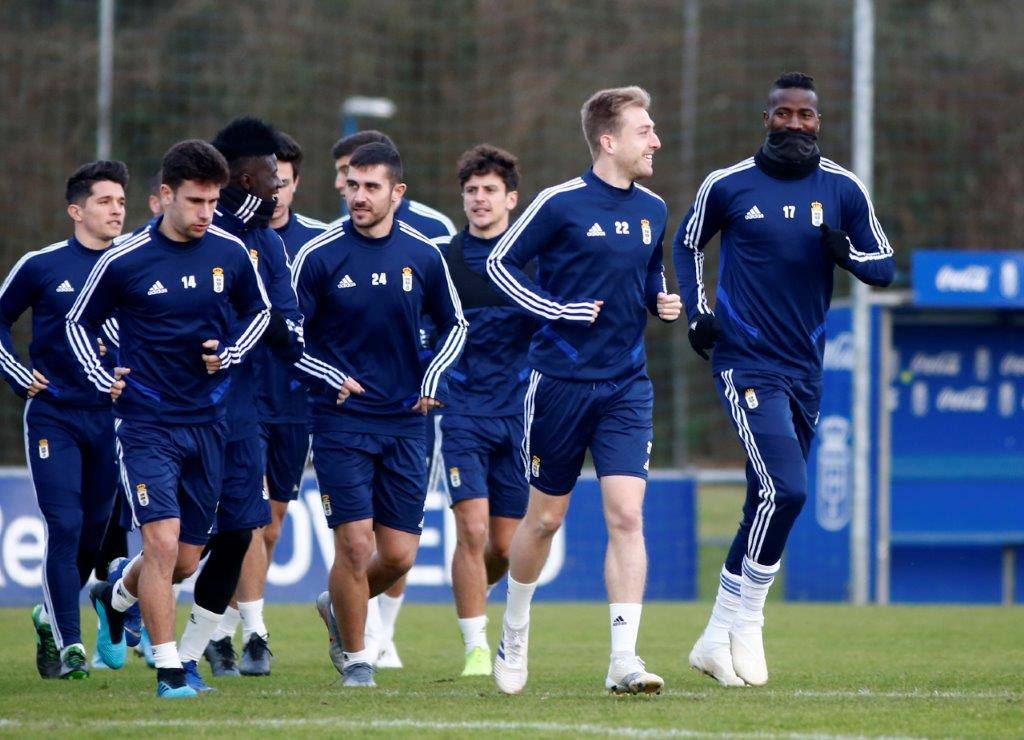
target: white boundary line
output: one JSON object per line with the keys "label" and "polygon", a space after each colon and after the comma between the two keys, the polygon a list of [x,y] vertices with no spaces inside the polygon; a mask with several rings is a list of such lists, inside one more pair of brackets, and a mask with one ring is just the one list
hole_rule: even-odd
{"label": "white boundary line", "polygon": [[867,736],[797,732],[718,732],[694,730],[683,728],[650,728],[601,725],[588,723],[526,722],[486,720],[474,721],[439,721],[408,718],[387,720],[383,719],[351,720],[339,718],[190,719],[182,718],[118,720],[79,720],[64,723],[44,720],[23,721],[0,718],[0,729],[52,730],[64,724],[77,729],[103,728],[114,729],[146,729],[211,728],[215,727],[277,729],[304,728],[366,730],[420,730],[444,732],[462,731],[539,732],[579,735],[592,735],[653,738],[698,738],[702,737],[725,738],[787,738],[793,740],[862,738]]}

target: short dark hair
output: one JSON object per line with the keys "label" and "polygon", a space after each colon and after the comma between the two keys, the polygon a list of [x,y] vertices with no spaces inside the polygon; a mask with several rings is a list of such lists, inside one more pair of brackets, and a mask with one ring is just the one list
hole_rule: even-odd
{"label": "short dark hair", "polygon": [[404,175],[402,160],[398,151],[395,147],[384,143],[374,142],[359,147],[352,154],[349,164],[349,168],[359,168],[382,165],[387,168],[390,179],[395,183],[401,183]]}
{"label": "short dark hair", "polygon": [[229,181],[230,175],[228,164],[224,156],[209,143],[196,139],[192,139],[179,142],[171,147],[163,158],[161,170],[162,182],[175,191],[184,181],[193,181],[206,184],[215,184],[222,187]]}
{"label": "short dark hair", "polygon": [[292,165],[293,173],[294,177],[298,177],[303,159],[303,153],[299,144],[289,135],[283,132],[277,131],[278,146],[276,154],[278,162],[286,162]]}
{"label": "short dark hair", "polygon": [[814,78],[801,72],[794,71],[781,74],[772,84],[769,91],[769,95],[776,90],[794,88],[798,88],[816,92]]}
{"label": "short dark hair", "polygon": [[392,148],[398,150],[394,142],[389,136],[382,132],[377,130],[365,130],[341,138],[332,146],[332,158],[336,160],[344,156],[351,155],[356,150],[362,146],[372,143],[386,144]]}
{"label": "short dark hair", "polygon": [[101,181],[109,181],[119,184],[126,189],[129,179],[129,175],[127,165],[121,161],[101,160],[86,164],[78,168],[67,180],[65,196],[68,204],[76,203],[80,204],[89,197],[93,183]]}
{"label": "short dark hair", "polygon": [[224,157],[232,168],[242,159],[276,154],[279,144],[277,134],[273,126],[255,117],[247,116],[235,119],[219,131],[211,143]]}
{"label": "short dark hair", "polygon": [[517,190],[520,176],[517,158],[509,152],[500,148],[487,144],[480,144],[468,150],[461,155],[458,162],[458,175],[460,187],[464,187],[469,178],[475,175],[484,175],[492,173],[498,175],[503,182],[508,192]]}

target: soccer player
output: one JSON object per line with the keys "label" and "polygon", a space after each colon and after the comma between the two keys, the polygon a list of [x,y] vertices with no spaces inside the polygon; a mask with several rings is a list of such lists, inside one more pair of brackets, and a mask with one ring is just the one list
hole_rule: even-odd
{"label": "soccer player", "polygon": [[[593,158],[593,167],[581,176],[543,191],[498,242],[487,261],[487,274],[513,301],[546,322],[533,338],[528,356],[532,370],[525,402],[524,460],[531,487],[527,514],[512,539],[506,613],[493,671],[497,685],[504,693],[520,693],[526,685],[530,603],[554,535],[562,523],[588,447],[599,477],[609,538],[604,571],[610,604],[611,654],[605,688],[616,693],[658,693],[664,680],[647,670],[636,652],[647,564],[642,522],[642,511],[653,436],[653,389],[647,373],[644,337],[647,311],[665,321],[676,321],[681,309],[679,297],[666,291],[661,247],[668,213],[663,199],[636,182],[653,174],[653,156],[661,145],[648,111],[650,96],[636,86],[598,91],[586,101],[581,111],[583,132]],[[536,256],[539,279],[531,281],[522,268]]]}
{"label": "soccer player", "polygon": [[449,371],[444,414],[440,423],[442,455],[446,469],[451,506],[456,521],[456,542],[452,563],[452,582],[459,625],[465,645],[465,665],[461,676],[491,675],[491,654],[487,640],[486,599],[490,589],[508,570],[508,551],[514,531],[525,514],[529,490],[523,471],[520,448],[523,438],[523,404],[528,374],[527,352],[538,322],[492,286],[486,275],[486,260],[500,237],[508,230],[509,216],[517,203],[519,172],[516,158],[506,151],[484,144],[466,151],[460,158],[458,174],[468,226],[454,237],[445,256],[470,327],[465,349],[457,365]]}
{"label": "soccer player", "polygon": [[[228,606],[205,652],[215,675],[265,675],[270,672],[269,634],[265,625],[263,612],[266,575],[289,503],[297,498],[310,443],[308,398],[305,387],[293,377],[288,363],[271,353],[266,353],[259,367],[262,371],[255,399],[265,457],[265,482],[270,501],[271,521],[265,526],[256,530],[243,564],[234,603]],[[289,136],[278,130],[276,156],[277,174],[281,183],[269,224],[283,242],[289,260],[294,258],[301,246],[325,230],[327,225],[294,212],[291,207],[298,184],[303,154],[300,146]],[[241,663],[236,666],[232,639],[240,621],[242,625],[243,652]],[[287,290],[291,291],[289,271]]]}
{"label": "soccer player", "polygon": [[[328,523],[334,532],[335,555],[328,588],[316,601],[331,636],[331,656],[346,686],[374,686],[374,657],[363,643],[368,598],[386,590],[412,566],[418,546],[426,493],[425,414],[436,405],[443,372],[456,362],[465,341],[467,324],[441,252],[426,237],[393,216],[405,190],[399,153],[387,144],[371,143],[353,152],[346,177],[346,198],[352,220],[339,223],[302,248],[292,269],[304,321],[309,354],[295,365],[309,376],[313,409],[313,461]],[[440,333],[435,357],[423,373],[419,359],[419,330],[422,316],[430,315]]]}
{"label": "soccer player", "polygon": [[[42,573],[44,604],[35,606],[32,615],[37,637],[37,668],[42,678],[82,679],[90,675],[80,629],[79,592],[87,581],[98,554],[102,534],[116,495],[117,470],[113,421],[110,415],[110,396],[99,392],[80,371],[65,333],[65,317],[93,267],[123,229],[128,170],[121,161],[97,161],[78,168],[66,182],[67,212],[74,225],[72,237],[21,257],[0,287],[0,368],[12,390],[27,400],[24,417],[26,457],[46,533]],[[11,327],[28,308],[32,310],[32,339],[29,349],[30,368],[21,363],[12,344]],[[100,351],[99,331],[89,333],[84,339]],[[103,358],[108,372],[113,366],[110,357]]]}
{"label": "soccer player", "polygon": [[[226,396],[227,441],[224,478],[217,511],[215,529],[207,548],[210,554],[195,583],[195,602],[178,650],[189,684],[198,691],[210,690],[198,672],[197,659],[203,654],[237,588],[242,565],[249,551],[265,571],[265,550],[258,530],[271,522],[269,498],[264,489],[265,450],[255,402],[266,371],[268,347],[294,361],[302,356],[301,320],[291,283],[288,262],[283,243],[269,225],[281,181],[277,174],[277,132],[268,124],[252,116],[235,119],[217,133],[211,144],[225,157],[230,173],[229,183],[221,190],[212,225],[242,242],[261,279],[272,309],[263,344],[254,348],[250,356],[233,370]],[[251,617],[247,620],[252,630],[245,642],[238,672],[250,675],[267,675],[271,670],[266,628],[261,624],[253,625]],[[239,598],[239,611],[248,616],[249,598],[244,592]],[[249,547],[255,538],[258,547]]]}
{"label": "soccer player", "polygon": [[[394,643],[395,624],[404,598],[405,580],[404,575],[390,589],[371,600],[367,623],[367,640],[377,653],[376,666],[384,668],[402,668],[402,663]],[[428,206],[403,196],[394,216],[425,236],[444,252],[456,232],[454,223],[442,213]],[[382,143],[397,149],[391,138],[378,130],[366,130],[339,139],[332,148],[336,174],[335,185],[344,202],[348,163],[352,154],[358,147],[368,143]],[[429,480],[433,480],[434,468],[443,464],[436,452],[436,435],[441,416],[433,410],[427,417],[426,453],[428,457]],[[436,332],[428,317],[421,329],[421,346],[420,355],[422,364],[425,369],[432,359],[432,349],[436,341]],[[347,215],[332,225],[348,219]]]}
{"label": "soccer player", "polygon": [[[171,585],[194,573],[213,524],[225,466],[225,396],[233,377],[226,370],[242,362],[260,339],[270,320],[269,305],[261,283],[243,243],[210,223],[222,188],[230,174],[224,157],[206,142],[191,140],[175,144],[163,158],[161,196],[163,214],[154,225],[106,253],[95,265],[68,316],[66,330],[72,347],[89,380],[113,398],[122,487],[126,490],[133,524],[141,528],[144,553],[135,557],[115,584],[97,583],[90,593],[101,623],[97,649],[107,666],[118,669],[125,661],[124,612],[138,601],[151,639],[157,674],[157,696],[174,698],[197,695],[188,685],[174,638],[174,604]],[[116,311],[120,326],[117,365],[112,372],[102,365],[89,337]]]}
{"label": "soccer player", "polygon": [[[675,234],[674,255],[690,328],[688,337],[695,351],[706,359],[713,348],[712,366],[718,392],[747,455],[747,493],[740,524],[721,572],[720,584],[710,620],[689,655],[690,665],[726,686],[763,685],[768,678],[762,635],[764,601],[778,571],[787,536],[806,498],[806,460],[819,413],[825,319],[832,295],[834,267],[839,266],[869,285],[887,286],[893,278],[892,250],[876,217],[866,189],[854,175],[821,155],[816,141],[821,121],[813,79],[801,73],[787,73],[771,84],[763,120],[768,136],[755,156],[710,174],[699,188],[695,203]],[[720,231],[722,253],[716,298],[717,317],[709,303],[703,283],[703,247]]]}

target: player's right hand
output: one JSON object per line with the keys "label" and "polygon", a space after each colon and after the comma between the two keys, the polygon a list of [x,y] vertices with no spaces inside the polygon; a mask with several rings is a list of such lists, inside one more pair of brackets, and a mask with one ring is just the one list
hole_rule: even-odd
{"label": "player's right hand", "polygon": [[604,302],[603,300],[597,300],[592,303],[593,308],[593,312],[592,317],[589,323],[592,325],[595,323],[599,315]]}
{"label": "player's right hand", "polygon": [[714,347],[722,332],[720,324],[716,316],[711,313],[699,315],[690,325],[688,336],[691,345],[696,353],[706,360],[710,359],[708,352]]}
{"label": "player's right hand", "polygon": [[49,384],[48,379],[37,370],[33,369],[32,372],[33,380],[31,384],[27,389],[27,398],[32,398],[40,392],[47,389]]}
{"label": "player's right hand", "polygon": [[359,395],[365,392],[364,388],[353,378],[349,377],[345,381],[341,389],[339,389],[336,404],[339,405],[343,404],[352,393]]}
{"label": "player's right hand", "polygon": [[122,379],[131,372],[130,368],[120,367],[114,367],[114,373],[115,381],[110,388],[109,391],[112,401],[116,402],[126,386],[126,381]]}

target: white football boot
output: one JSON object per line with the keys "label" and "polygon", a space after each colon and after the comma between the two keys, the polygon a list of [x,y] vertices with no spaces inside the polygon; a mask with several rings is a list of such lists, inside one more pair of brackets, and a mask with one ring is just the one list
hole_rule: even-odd
{"label": "white football boot", "polygon": [[729,644],[712,644],[705,640],[703,633],[693,647],[689,654],[689,665],[694,669],[714,679],[723,686],[730,687],[741,687],[747,685],[736,673],[733,666],[733,660]]}
{"label": "white football boot", "polygon": [[665,682],[661,677],[646,670],[643,660],[635,655],[620,656],[611,657],[609,669],[605,682],[605,689],[614,694],[660,694]]}
{"label": "white football boot", "polygon": [[505,694],[520,694],[526,685],[528,675],[527,666],[528,634],[529,624],[518,630],[512,630],[504,620],[502,634],[496,654],[493,667],[493,675],[496,685]]}
{"label": "white football boot", "polygon": [[762,623],[746,621],[735,623],[729,630],[730,645],[733,667],[737,676],[748,684],[754,686],[762,686],[768,682],[768,672],[764,650],[762,632]]}

